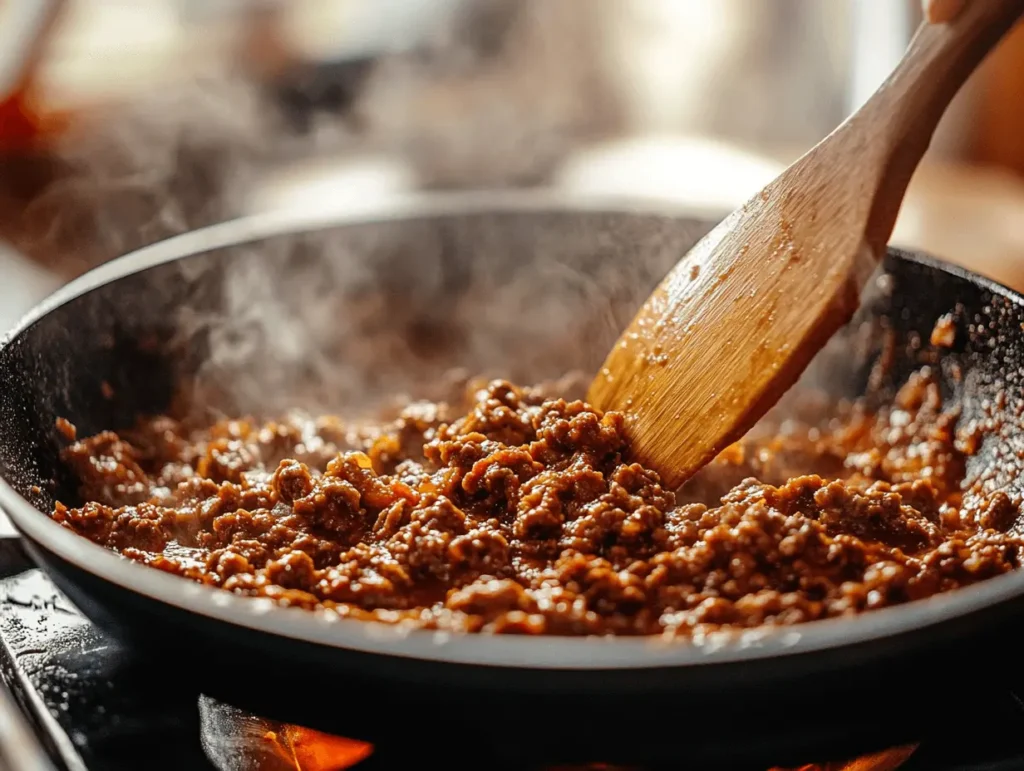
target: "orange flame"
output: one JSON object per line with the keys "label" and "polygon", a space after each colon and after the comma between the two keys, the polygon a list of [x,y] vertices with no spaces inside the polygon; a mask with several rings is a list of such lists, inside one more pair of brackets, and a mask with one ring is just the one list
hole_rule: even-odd
{"label": "orange flame", "polygon": [[[291,764],[296,771],[343,771],[356,765],[370,756],[374,750],[374,745],[293,725],[285,725],[278,731],[268,731],[264,738],[273,744],[274,750],[279,759]],[[773,768],[768,771],[895,771],[907,761],[916,749],[918,745],[908,745],[860,757],[854,760],[821,764],[807,764],[793,769]],[[580,766],[577,771],[607,771],[616,767],[599,764]],[[551,771],[569,771],[567,767]]]}
{"label": "orange flame", "polygon": [[342,771],[358,764],[373,753],[374,747],[370,744],[319,732],[314,730],[292,725],[285,725],[280,732],[268,731],[265,736],[266,740],[273,743],[275,751],[281,759],[294,765],[295,771]]}
{"label": "orange flame", "polygon": [[894,771],[907,762],[918,746],[914,744],[896,748],[868,755],[850,761],[820,764],[809,764],[793,769],[772,768],[768,771]]}

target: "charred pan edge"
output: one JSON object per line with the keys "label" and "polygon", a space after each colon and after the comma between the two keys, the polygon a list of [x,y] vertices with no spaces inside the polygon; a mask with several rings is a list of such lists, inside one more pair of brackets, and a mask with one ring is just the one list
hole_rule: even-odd
{"label": "charred pan edge", "polygon": [[[817,621],[797,626],[726,632],[703,641],[665,641],[660,638],[579,638],[460,635],[402,628],[373,622],[341,619],[330,613],[280,607],[270,599],[245,597],[193,583],[123,558],[64,528],[39,511],[0,478],[0,502],[18,529],[38,544],[73,565],[117,586],[175,608],[247,629],[328,647],[440,663],[557,670],[633,670],[735,663],[855,646],[920,630],[1024,595],[1024,570],[914,603],[875,611],[854,618]],[[472,191],[455,193],[402,195],[335,212],[309,214],[286,211],[247,217],[174,237],[104,264],[62,288],[32,309],[0,343],[0,352],[49,312],[99,287],[162,264],[207,251],[276,236],[340,226],[434,216],[480,213],[569,212],[585,211],[675,216],[693,216],[679,205],[649,199],[574,196],[552,191]],[[1024,297],[997,283],[934,259],[894,249],[890,254],[958,277],[1024,307]]]}

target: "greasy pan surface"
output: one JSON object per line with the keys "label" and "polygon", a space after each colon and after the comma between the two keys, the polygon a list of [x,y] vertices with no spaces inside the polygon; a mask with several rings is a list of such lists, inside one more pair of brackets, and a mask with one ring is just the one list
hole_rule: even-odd
{"label": "greasy pan surface", "polygon": [[[462,726],[462,747],[487,734],[509,737],[503,717],[552,714],[516,742],[556,746],[568,759],[658,755],[666,748],[653,725],[671,726],[668,745],[686,744],[695,762],[725,736],[736,757],[807,762],[809,747],[858,749],[920,736],[942,715],[1004,683],[977,672],[1010,672],[1024,594],[1024,574],[1013,574],[933,599],[844,620],[739,634],[702,645],[644,640],[448,636],[341,620],[211,590],[117,557],[47,519],[54,499],[75,502],[74,484],[58,460],[57,415],[69,418],[83,435],[130,424],[138,414],[163,410],[182,383],[196,387],[208,404],[229,414],[300,406],[342,412],[366,408],[387,395],[419,392],[455,367],[525,382],[557,377],[569,369],[593,371],[643,299],[680,255],[711,226],[653,206],[516,194],[461,195],[411,199],[321,220],[280,217],[237,222],[180,237],[106,265],[68,286],[31,313],[0,349],[0,503],[28,541],[29,550],[84,612],[115,633],[144,641],[161,673],[196,677],[205,691],[268,714],[369,738],[398,731],[396,715],[358,708],[344,695],[371,692],[416,713],[420,701]],[[957,341],[939,362],[948,399],[960,401],[965,421],[994,409],[1003,421],[970,463],[989,471],[992,486],[1019,495],[1023,300],[1009,290],[923,258],[893,252],[857,320],[817,360],[806,380],[839,396],[865,392],[872,364],[884,349],[896,353],[885,379],[871,383],[881,399],[929,356],[928,336],[940,315],[953,312]],[[397,342],[423,332],[437,347],[416,354]],[[798,748],[778,730],[795,719],[803,726]],[[427,718],[401,730],[430,734]],[[699,731],[680,733],[689,718],[699,719]],[[104,399],[105,382],[118,398]]]}

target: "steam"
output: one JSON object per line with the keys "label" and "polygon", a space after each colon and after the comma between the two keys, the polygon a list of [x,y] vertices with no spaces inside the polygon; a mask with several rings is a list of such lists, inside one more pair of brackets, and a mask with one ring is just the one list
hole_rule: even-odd
{"label": "steam", "polygon": [[[615,218],[536,219],[510,216],[357,228],[276,239],[184,261],[154,272],[136,299],[115,299],[155,324],[170,313],[177,322],[176,356],[189,363],[181,377],[194,399],[216,413],[274,412],[288,406],[349,411],[385,398],[449,381],[454,370],[507,376],[523,381],[558,377],[570,368],[592,369],[650,289],[691,242],[700,226],[665,225],[666,234],[632,231]],[[424,50],[386,56],[374,64],[363,92],[348,118],[322,117],[309,132],[299,132],[285,121],[262,87],[228,71],[148,95],[134,103],[84,115],[53,156],[39,160],[41,184],[8,232],[18,247],[70,278],[102,262],[156,241],[244,214],[251,194],[269,169],[313,152],[382,151],[395,153],[412,163],[427,188],[536,185],[579,141],[611,130],[616,122],[614,102],[601,80],[592,16],[571,0],[475,2]]]}
{"label": "steam", "polygon": [[578,0],[473,0],[414,55],[383,57],[371,78],[358,109],[373,130],[375,143],[398,150],[413,165],[426,186],[437,189],[543,185],[554,170],[579,144],[620,132],[625,119],[624,102],[616,81],[609,75],[602,48],[606,10]]}
{"label": "steam", "polygon": [[20,248],[69,278],[109,259],[170,236],[241,214],[245,190],[256,181],[277,150],[281,132],[252,84],[226,74],[148,94],[136,101],[113,108],[85,113],[51,155],[34,160],[45,181],[40,191],[28,202],[10,235]]}
{"label": "steam", "polygon": [[[279,414],[295,407],[312,412],[367,413],[400,398],[444,398],[463,376],[504,377],[523,384],[557,380],[573,370],[592,374],[635,311],[673,263],[707,228],[707,224],[654,216],[571,213],[506,213],[461,215],[359,225],[277,238],[199,258],[199,264],[221,265],[220,288],[213,305],[180,308],[187,348],[201,340],[206,352],[193,375],[192,401],[221,414]],[[209,283],[209,274],[200,273],[199,283]]]}

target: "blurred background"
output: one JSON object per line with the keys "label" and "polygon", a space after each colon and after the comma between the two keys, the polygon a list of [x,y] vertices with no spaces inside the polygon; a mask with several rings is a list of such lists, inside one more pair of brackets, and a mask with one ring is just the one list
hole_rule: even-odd
{"label": "blurred background", "polygon": [[[0,0],[0,327],[7,328],[43,293],[104,260],[177,232],[271,208],[342,208],[348,203],[422,188],[541,187],[671,199],[713,218],[726,214],[837,125],[873,91],[901,54],[921,17],[917,0],[163,0]],[[920,247],[1024,290],[1024,45],[1024,30],[1017,31],[973,79],[943,125],[926,164],[915,180],[894,237],[899,244]]]}

